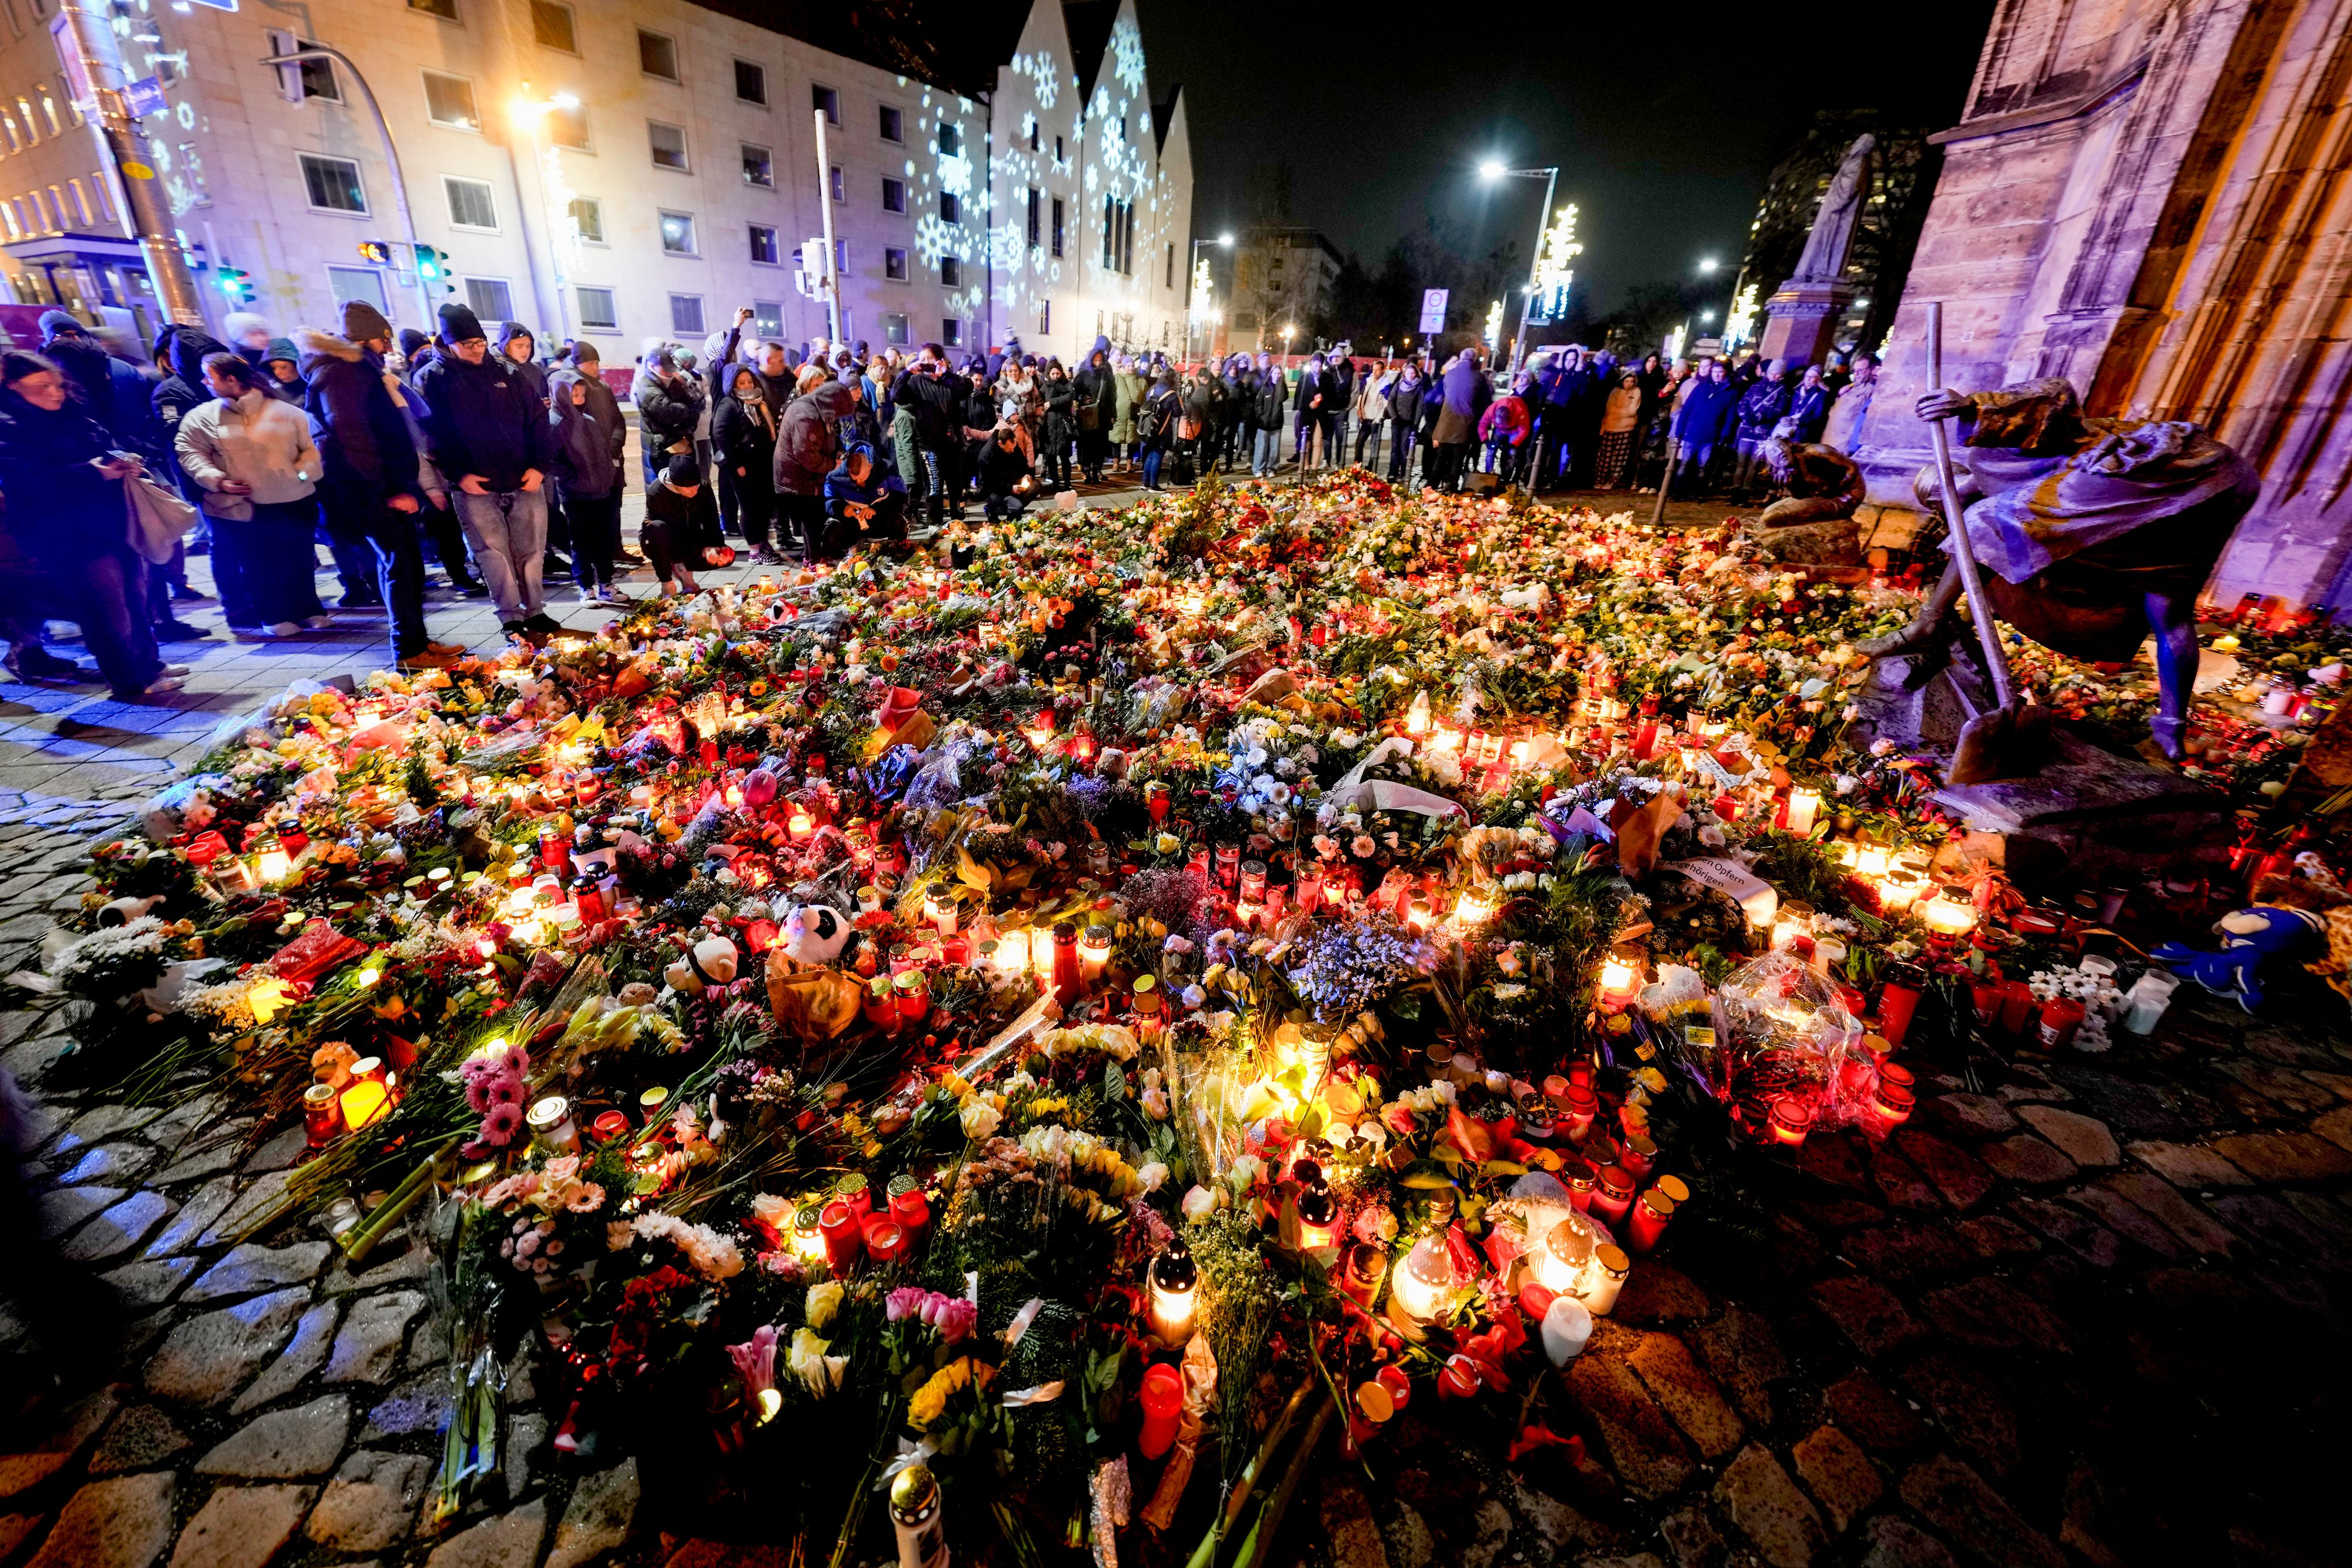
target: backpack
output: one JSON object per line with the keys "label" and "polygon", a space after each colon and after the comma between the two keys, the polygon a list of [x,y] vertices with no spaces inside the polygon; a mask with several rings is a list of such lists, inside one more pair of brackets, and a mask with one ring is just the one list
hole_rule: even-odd
{"label": "backpack", "polygon": [[1160,402],[1155,400],[1146,403],[1137,415],[1136,427],[1139,439],[1148,443],[1156,439],[1165,424],[1165,413]]}

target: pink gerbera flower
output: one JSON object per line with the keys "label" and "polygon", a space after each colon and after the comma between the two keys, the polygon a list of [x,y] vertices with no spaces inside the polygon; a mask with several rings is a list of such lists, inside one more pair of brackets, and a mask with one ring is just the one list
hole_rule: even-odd
{"label": "pink gerbera flower", "polygon": [[496,1147],[503,1147],[509,1144],[524,1121],[524,1113],[519,1103],[495,1103],[486,1114],[480,1131],[479,1141]]}
{"label": "pink gerbera flower", "polygon": [[502,1106],[519,1106],[524,1096],[524,1086],[520,1081],[509,1078],[495,1078],[485,1082],[482,1086],[488,1108]]}

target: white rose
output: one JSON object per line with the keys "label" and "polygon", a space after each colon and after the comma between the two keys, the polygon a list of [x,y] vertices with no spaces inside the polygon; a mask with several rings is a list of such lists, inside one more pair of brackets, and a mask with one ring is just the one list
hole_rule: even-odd
{"label": "white rose", "polygon": [[994,1135],[1002,1122],[1001,1113],[982,1100],[975,1099],[962,1105],[960,1120],[967,1137],[974,1141],[983,1140]]}
{"label": "white rose", "polygon": [[1181,1210],[1186,1219],[1196,1222],[1205,1219],[1218,1206],[1217,1195],[1207,1188],[1196,1184],[1187,1191],[1181,1201]]}

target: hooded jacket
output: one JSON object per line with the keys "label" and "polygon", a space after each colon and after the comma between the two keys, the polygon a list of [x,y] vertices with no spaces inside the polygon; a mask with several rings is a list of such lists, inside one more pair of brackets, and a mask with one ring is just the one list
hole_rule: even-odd
{"label": "hooded jacket", "polygon": [[[509,362],[521,378],[532,386],[544,406],[549,397],[548,371],[535,359],[536,339],[530,329],[520,322],[509,320],[502,322],[494,349],[495,353]],[[518,361],[508,354],[508,346],[519,338],[530,343],[535,353]]]}
{"label": "hooded jacket", "polygon": [[1442,392],[1433,444],[1441,445],[1463,444],[1470,441],[1493,394],[1485,369],[1466,352],[1441,378]]}
{"label": "hooded jacket", "polygon": [[1778,382],[1759,378],[1740,395],[1738,406],[1738,439],[1744,441],[1760,441],[1769,437],[1779,422],[1790,410],[1792,389],[1785,378]]}
{"label": "hooded jacket", "polygon": [[774,456],[779,431],[775,412],[768,406],[764,396],[748,402],[730,392],[719,400],[713,420],[713,444],[720,467],[732,476],[738,488],[748,486],[756,493],[773,484]]}
{"label": "hooded jacket", "polygon": [[165,449],[152,407],[151,386],[132,364],[109,354],[102,345],[77,326],[73,330],[57,332],[45,346],[44,352],[57,363],[77,392],[81,408],[108,430],[119,446],[143,455],[155,468]]}
{"label": "hooded jacket", "polygon": [[173,439],[185,415],[210,398],[202,371],[202,361],[210,354],[229,352],[228,347],[199,328],[177,325],[166,326],[158,336],[154,348],[154,361],[165,373],[150,392],[150,407],[163,439]]}
{"label": "hooded jacket", "polygon": [[39,409],[14,392],[0,387],[0,486],[8,497],[12,536],[50,569],[72,565],[112,552],[127,551],[127,511],[121,480],[104,477],[92,464],[107,457],[117,444],[112,434],[75,398],[57,411]]}
{"label": "hooded jacket", "polygon": [[454,491],[467,476],[478,476],[492,494],[519,491],[526,470],[550,471],[553,459],[553,432],[536,391],[493,351],[479,365],[469,364],[453,353],[438,357],[416,377],[415,389],[427,405],[425,422],[433,457]]}
{"label": "hooded jacket", "polygon": [[782,412],[772,469],[775,488],[778,494],[810,496],[820,495],[825,475],[834,467],[841,449],[837,424],[849,411],[853,397],[848,388],[837,381],[825,381],[796,399]]}
{"label": "hooded jacket", "polygon": [[679,373],[670,380],[645,373],[636,380],[635,393],[643,435],[649,451],[671,451],[692,442],[702,409],[700,388],[691,378]]}
{"label": "hooded jacket", "polygon": [[1711,375],[1699,379],[1688,393],[1675,419],[1673,432],[1675,439],[1699,447],[1719,444],[1736,425],[1739,394],[1729,379],[1718,382]]}
{"label": "hooded jacket", "polygon": [[[862,443],[853,443],[842,451],[839,462],[824,476],[823,490],[827,514],[837,520],[850,520],[845,507],[852,503],[879,507],[889,496],[905,494],[905,483],[884,465],[873,447]],[[870,463],[866,479],[862,485],[853,478],[848,466],[852,458],[862,452]]]}
{"label": "hooded jacket", "polygon": [[392,389],[398,380],[389,375],[380,357],[344,338],[314,328],[297,329],[300,358],[298,364],[307,387],[305,406],[317,425],[324,475],[331,490],[378,500],[420,493],[418,455],[404,403],[417,394],[402,384],[399,402]]}
{"label": "hooded jacket", "polygon": [[[215,398],[189,413],[174,440],[179,464],[203,489],[203,509],[213,516],[235,519],[250,518],[253,506],[298,502],[314,495],[322,458],[313,440],[309,415],[292,404],[255,387],[233,400]],[[231,480],[252,486],[250,495],[223,495],[221,486]]]}
{"label": "hooded jacket", "polygon": [[1480,440],[1491,442],[1498,441],[1515,446],[1524,443],[1532,428],[1532,420],[1526,402],[1517,392],[1505,394],[1489,404],[1479,420],[1477,428]]}
{"label": "hooded jacket", "polygon": [[[597,379],[568,366],[551,372],[549,421],[554,431],[554,473],[567,496],[597,500],[612,494],[619,481],[619,470],[612,456],[612,430],[599,413],[593,384]],[[575,386],[587,388],[586,399],[576,407],[572,393]],[[618,419],[617,405],[611,418]]]}

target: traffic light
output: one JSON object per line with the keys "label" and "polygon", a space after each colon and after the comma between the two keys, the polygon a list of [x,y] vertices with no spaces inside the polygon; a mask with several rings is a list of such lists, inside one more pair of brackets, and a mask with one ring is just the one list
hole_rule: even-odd
{"label": "traffic light", "polygon": [[361,259],[371,265],[383,267],[392,265],[392,250],[389,243],[382,240],[371,239],[359,242],[357,247]]}
{"label": "traffic light", "polygon": [[415,247],[417,271],[420,278],[427,284],[438,284],[442,293],[454,294],[457,290],[457,285],[449,276],[448,256],[435,247],[420,244]]}
{"label": "traffic light", "polygon": [[257,297],[247,271],[223,266],[218,271],[218,285],[232,307],[241,308],[252,304]]}

